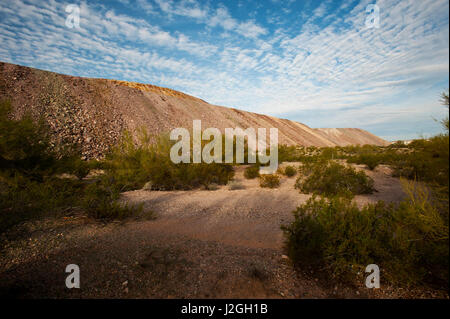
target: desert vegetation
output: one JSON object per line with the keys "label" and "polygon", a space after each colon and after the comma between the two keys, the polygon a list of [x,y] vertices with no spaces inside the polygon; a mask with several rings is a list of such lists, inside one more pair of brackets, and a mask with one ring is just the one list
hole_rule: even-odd
{"label": "desert vegetation", "polygon": [[192,189],[202,186],[208,189],[210,185],[214,184],[219,185],[225,185],[233,178],[234,174],[233,166],[231,164],[205,163],[192,164],[182,163],[176,164],[171,161],[170,156],[170,149],[174,142],[169,140],[168,136],[162,136],[156,137],[156,141],[152,142],[151,138],[143,129],[136,144],[129,132],[125,132],[121,141],[106,158],[105,163],[109,170],[109,174],[111,174],[124,191],[142,188],[146,183],[150,183],[147,188],[155,190],[163,190]]}
{"label": "desert vegetation", "polygon": [[119,202],[119,197],[122,187],[110,176],[102,176],[98,178],[89,180],[85,179],[91,169],[104,166],[96,161],[83,161],[76,146],[72,144],[53,145],[48,134],[48,128],[43,120],[34,121],[30,114],[25,114],[21,119],[12,119],[10,115],[11,107],[8,101],[0,103],[0,227],[3,231],[16,224],[29,219],[65,214],[69,214],[78,209],[84,209],[91,217],[103,219],[125,218],[140,212],[143,208],[123,205]]}
{"label": "desert vegetation", "polygon": [[[190,189],[202,186],[207,189],[213,189],[215,185],[225,185],[231,180],[234,174],[232,165],[224,164],[185,164],[175,165],[170,161],[169,152],[171,141],[165,136],[156,138],[156,142],[143,130],[138,141],[134,141],[129,133],[125,131],[119,143],[113,148],[103,160],[83,161],[77,145],[69,143],[55,145],[51,140],[49,129],[43,118],[36,121],[30,114],[26,114],[19,119],[14,119],[11,115],[11,104],[5,100],[0,105],[0,233],[25,220],[72,213],[78,210],[82,210],[93,218],[108,220],[135,217],[152,217],[152,211],[144,211],[142,205],[131,205],[120,202],[120,194],[125,191],[139,189],[146,185],[147,189],[159,190]],[[89,178],[88,173],[94,169],[100,169],[100,174]]]}
{"label": "desert vegetation", "polygon": [[316,193],[328,196],[351,193],[352,194],[369,194],[374,191],[373,180],[362,171],[356,171],[353,167],[329,161],[319,161],[321,162],[309,163],[305,163],[300,170],[301,174],[296,181],[295,187],[304,193]]}
{"label": "desert vegetation", "polygon": [[244,174],[245,178],[249,179],[253,179],[258,177],[260,176],[259,171],[260,167],[257,165],[254,165],[247,167],[244,172]]}
{"label": "desert vegetation", "polygon": [[280,178],[278,175],[274,174],[264,174],[266,175],[261,175],[260,180],[260,186],[264,188],[275,188],[279,186],[280,184]]}
{"label": "desert vegetation", "polygon": [[280,174],[284,175],[288,177],[292,177],[296,175],[297,174],[297,170],[296,167],[292,166],[293,165],[289,165],[283,168],[279,168],[279,170]]}
{"label": "desert vegetation", "polygon": [[[287,252],[295,264],[322,270],[327,276],[353,281],[363,275],[365,266],[372,264],[379,265],[386,283],[404,286],[425,285],[443,288],[448,287],[449,239],[449,184],[449,140],[448,118],[441,121],[445,133],[426,139],[417,139],[406,145],[400,142],[384,147],[366,145],[318,149],[312,148],[293,148],[281,147],[285,160],[298,161],[302,162],[296,186],[300,191],[314,194],[305,204],[301,205],[293,212],[294,220],[291,224],[282,226],[285,235]],[[345,160],[349,163],[362,164],[372,171],[382,164],[392,167],[394,176],[400,177],[406,198],[398,204],[387,204],[381,201],[360,207],[352,200],[354,195],[374,192],[372,180],[361,171],[357,171],[352,167],[337,163],[334,159]],[[443,94],[444,104],[448,106],[448,94]]]}
{"label": "desert vegetation", "polygon": [[358,278],[357,274],[364,273],[365,266],[375,263],[381,267],[385,281],[402,285],[424,283],[445,285],[448,281],[448,219],[433,202],[428,189],[416,182],[404,180],[404,184],[408,192],[408,198],[398,205],[388,205],[381,201],[375,204],[369,204],[360,208],[348,197],[343,196],[323,197],[313,197],[294,211],[294,222],[283,229],[287,237],[287,247],[290,258],[298,264],[321,268],[333,277],[346,278]]}
{"label": "desert vegetation", "polygon": [[[216,190],[222,185],[228,185],[228,190],[246,190],[244,182],[271,189],[270,193],[281,192],[287,184],[296,193],[313,194],[309,199],[294,210],[292,223],[283,226],[286,253],[296,266],[310,267],[344,281],[353,281],[363,275],[365,266],[372,263],[380,265],[385,282],[397,285],[426,285],[441,288],[448,284],[449,219],[448,208],[449,149],[448,118],[442,121],[444,133],[430,138],[415,140],[408,144],[397,142],[388,146],[358,145],[339,147],[290,146],[279,145],[279,161],[284,163],[275,174],[259,174],[261,163],[242,163],[243,178],[260,182],[233,180],[237,163],[223,164],[174,164],[170,159],[170,149],[174,143],[166,135],[150,136],[144,129],[134,136],[125,130],[118,142],[102,160],[81,160],[80,146],[71,143],[53,144],[45,119],[35,119],[28,113],[18,119],[12,116],[10,103],[5,101],[0,104],[0,233],[24,221],[51,216],[62,216],[82,212],[94,219],[105,221],[132,218],[154,218],[154,213],[142,204],[131,204],[121,199],[124,192],[136,190],[153,191],[194,190]],[[407,198],[397,203],[380,202],[361,205],[355,203],[355,196],[376,193],[374,180],[370,177],[383,165],[391,167],[393,176],[400,178]],[[249,150],[245,144],[245,160]],[[206,191],[201,196],[209,196]]]}

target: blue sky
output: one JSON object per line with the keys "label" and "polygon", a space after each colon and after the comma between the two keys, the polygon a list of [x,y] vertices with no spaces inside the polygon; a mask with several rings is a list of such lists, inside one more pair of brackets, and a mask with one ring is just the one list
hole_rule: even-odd
{"label": "blue sky", "polygon": [[[142,0],[76,1],[0,0],[0,60],[72,75],[107,78],[148,83],[173,88],[201,98],[211,103],[295,120],[313,127],[359,127],[390,140],[429,136],[440,132],[441,128],[432,118],[443,118],[449,111],[439,104],[439,94],[449,87],[449,4],[447,0],[407,1],[302,1],[276,0],[258,1]],[[69,3],[80,6],[80,28],[68,28],[65,23],[68,14],[64,10]],[[375,3],[379,8],[379,28],[366,28],[366,6]]]}

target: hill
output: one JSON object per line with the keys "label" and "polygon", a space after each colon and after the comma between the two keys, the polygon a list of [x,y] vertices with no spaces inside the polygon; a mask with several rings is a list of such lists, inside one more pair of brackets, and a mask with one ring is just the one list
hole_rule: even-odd
{"label": "hill", "polygon": [[139,127],[144,127],[152,134],[166,133],[176,127],[191,128],[193,119],[201,119],[203,128],[218,127],[223,133],[224,128],[246,127],[274,127],[278,128],[280,144],[312,146],[340,146],[356,144],[388,145],[386,141],[364,130],[355,128],[311,128],[304,124],[297,122],[221,106],[212,105],[203,100],[177,91],[148,84],[102,79],[75,77],[12,64],[0,62],[0,99],[11,99],[15,116],[19,116],[28,110],[37,117],[43,115],[50,126],[56,143],[63,141],[80,143],[85,158],[102,157],[111,145],[115,144],[125,128],[136,134]]}

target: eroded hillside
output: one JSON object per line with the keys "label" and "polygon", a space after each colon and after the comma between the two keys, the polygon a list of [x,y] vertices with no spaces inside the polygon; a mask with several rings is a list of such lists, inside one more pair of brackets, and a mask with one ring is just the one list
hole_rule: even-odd
{"label": "eroded hillside", "polygon": [[19,116],[29,109],[35,116],[44,115],[52,130],[55,142],[65,141],[80,143],[85,158],[102,157],[110,146],[115,144],[123,130],[127,129],[135,133],[140,127],[144,127],[152,134],[166,133],[176,127],[191,128],[193,119],[201,119],[203,128],[216,127],[223,131],[227,127],[278,128],[279,143],[291,145],[320,146],[330,146],[356,144],[364,144],[387,145],[386,141],[366,131],[355,128],[323,129],[314,129],[297,122],[210,104],[202,100],[178,91],[146,84],[113,80],[76,77],[0,62],[0,99],[11,99],[15,115]]}

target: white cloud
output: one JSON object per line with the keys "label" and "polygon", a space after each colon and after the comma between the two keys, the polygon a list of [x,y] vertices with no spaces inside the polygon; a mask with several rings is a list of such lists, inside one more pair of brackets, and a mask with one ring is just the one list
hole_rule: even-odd
{"label": "white cloud", "polygon": [[184,0],[180,2],[176,3],[171,0],[155,0],[158,5],[162,11],[168,14],[172,14],[177,15],[194,18],[198,19],[203,18],[207,15],[207,9],[203,9],[196,1],[192,0]]}
{"label": "white cloud", "polygon": [[[35,0],[6,2],[0,4],[0,60],[46,68],[65,73],[89,76],[113,77],[162,85],[181,90],[214,103],[301,120],[305,114],[325,114],[319,119],[315,119],[312,123],[325,123],[331,126],[361,126],[376,127],[392,121],[400,122],[424,117],[432,110],[442,110],[438,103],[438,93],[448,85],[449,60],[448,1],[378,1],[381,16],[379,29],[366,29],[364,25],[366,0],[360,2],[346,15],[338,15],[348,9],[346,4],[332,12],[328,3],[318,6],[305,24],[295,32],[285,28],[272,29],[259,24],[260,20],[235,19],[226,7],[220,5],[214,9],[194,0],[159,2],[155,4],[142,0],[138,1],[141,8],[151,15],[160,10],[172,18],[166,25],[181,17],[196,23],[200,33],[176,31],[153,24],[153,19],[145,20],[106,9],[101,5],[82,3],[81,30],[71,30],[64,26],[65,15],[62,4],[55,1],[43,2]],[[328,19],[328,26],[318,25],[322,18]]]}

